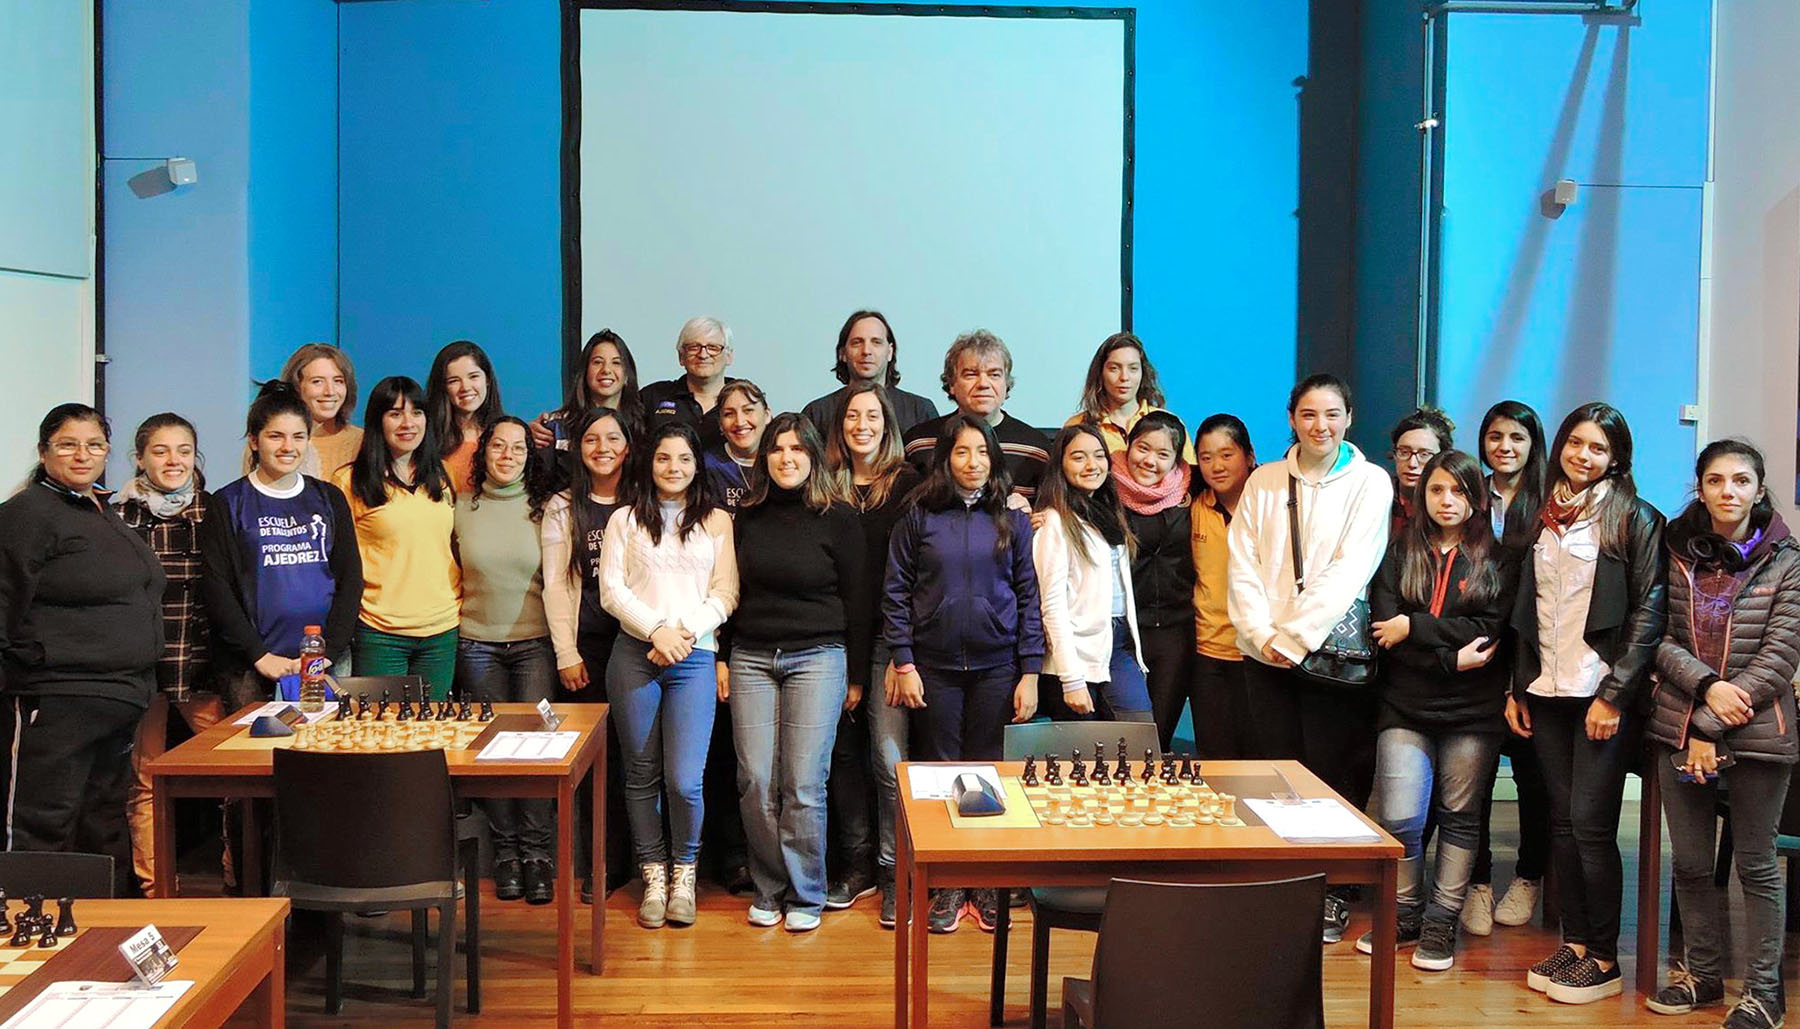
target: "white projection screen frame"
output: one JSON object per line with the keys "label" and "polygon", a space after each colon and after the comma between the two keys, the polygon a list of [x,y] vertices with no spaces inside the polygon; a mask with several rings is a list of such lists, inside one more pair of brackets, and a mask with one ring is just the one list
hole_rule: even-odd
{"label": "white projection screen frame", "polygon": [[678,326],[690,315],[717,315],[734,329],[733,375],[756,379],[776,410],[793,410],[833,388],[831,349],[844,316],[859,308],[881,309],[894,326],[904,387],[948,408],[939,380],[943,351],[960,331],[986,327],[1009,343],[1018,383],[1007,410],[1039,426],[1057,426],[1075,408],[1088,361],[1104,336],[1131,326],[1134,16],[1131,9],[791,3],[727,0],[563,0],[563,194],[564,376],[588,334],[608,326],[628,340],[645,383],[677,374],[673,346]]}

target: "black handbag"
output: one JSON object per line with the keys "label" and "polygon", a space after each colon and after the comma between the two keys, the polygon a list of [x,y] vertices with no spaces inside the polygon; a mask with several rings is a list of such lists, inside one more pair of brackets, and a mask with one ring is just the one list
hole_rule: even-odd
{"label": "black handbag", "polygon": [[[1372,615],[1367,601],[1359,597],[1332,627],[1325,640],[1297,666],[1297,670],[1315,683],[1342,688],[1369,687],[1375,676],[1378,652],[1372,633]],[[1296,479],[1290,473],[1288,487],[1288,514],[1291,552],[1297,592],[1304,587],[1304,570],[1301,550]]]}

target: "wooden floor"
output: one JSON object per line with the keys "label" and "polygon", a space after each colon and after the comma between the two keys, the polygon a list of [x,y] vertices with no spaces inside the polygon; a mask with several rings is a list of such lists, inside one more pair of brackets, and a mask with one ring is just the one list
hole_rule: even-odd
{"label": "wooden floor", "polygon": [[[744,924],[745,900],[703,888],[698,925],[689,929],[640,930],[633,922],[637,892],[630,886],[608,899],[608,974],[598,978],[578,973],[574,994],[582,1024],[652,1029],[710,1027],[891,1026],[893,935],[877,926],[875,897],[846,912],[828,914],[821,930],[800,937]],[[1718,1026],[1725,1009],[1690,1017],[1652,1016],[1629,988],[1623,997],[1583,1008],[1557,1005],[1523,986],[1524,968],[1555,949],[1556,936],[1536,927],[1498,929],[1487,939],[1464,937],[1453,971],[1426,975],[1400,962],[1397,1025],[1413,1027]],[[428,1024],[429,1001],[409,999],[407,916],[398,914],[381,919],[352,919],[346,935],[346,1004],[342,1016],[322,1015],[322,961],[304,925],[297,923],[289,964],[290,1026]],[[507,1027],[550,1024],[554,1011],[554,909],[495,902],[489,893],[483,901],[484,1009],[480,1016],[463,1015],[460,980],[456,992],[459,1024]],[[932,1023],[940,1027],[985,1026],[991,938],[966,921],[959,933],[932,938]],[[1337,1027],[1366,1025],[1367,962],[1350,943],[1368,924],[1359,911],[1346,942],[1325,949],[1326,1024]],[[1094,936],[1060,931],[1052,936],[1051,1026],[1058,1025],[1060,977],[1087,974]],[[1006,1026],[1027,1026],[1028,916],[1020,910],[1011,953]],[[1623,946],[1632,944],[1635,915],[1628,895]],[[1633,882],[1635,840],[1626,838],[1626,882]],[[1628,985],[1636,959],[1627,952],[1623,959]],[[1623,824],[1635,825],[1635,806],[1628,803]],[[1797,967],[1791,955],[1786,966],[1790,983]]]}

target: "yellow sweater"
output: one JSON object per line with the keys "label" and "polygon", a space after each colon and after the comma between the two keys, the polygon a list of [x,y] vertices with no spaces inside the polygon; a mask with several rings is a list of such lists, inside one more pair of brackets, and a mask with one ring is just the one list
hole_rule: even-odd
{"label": "yellow sweater", "polygon": [[1243,655],[1237,644],[1237,633],[1227,613],[1229,586],[1228,522],[1212,491],[1207,489],[1191,506],[1191,545],[1196,574],[1194,597],[1196,620],[1196,651],[1202,655],[1223,660],[1242,660]]}
{"label": "yellow sweater", "polygon": [[453,494],[446,489],[441,500],[433,502],[423,489],[409,490],[389,486],[387,502],[371,509],[361,502],[351,488],[351,467],[341,468],[331,479],[348,498],[362,560],[364,583],[360,620],[373,629],[397,635],[419,638],[440,634],[460,625],[461,575],[451,549],[454,518]]}

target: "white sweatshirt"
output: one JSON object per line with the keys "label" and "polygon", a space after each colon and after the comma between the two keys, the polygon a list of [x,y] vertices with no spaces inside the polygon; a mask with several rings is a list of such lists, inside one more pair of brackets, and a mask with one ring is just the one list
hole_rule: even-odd
{"label": "white sweatshirt", "polygon": [[[1318,647],[1355,600],[1363,596],[1385,554],[1394,490],[1389,473],[1367,461],[1355,446],[1343,442],[1337,464],[1316,484],[1301,477],[1293,446],[1283,460],[1262,465],[1250,474],[1230,526],[1228,613],[1239,634],[1239,646],[1248,657],[1262,661],[1262,647],[1272,644],[1275,650],[1297,663]],[[1306,576],[1304,592],[1295,589],[1287,505],[1289,475],[1297,479],[1301,549]]]}
{"label": "white sweatshirt", "polygon": [[678,511],[663,507],[664,528],[659,542],[653,543],[628,506],[615,511],[608,524],[603,546],[599,574],[602,607],[619,619],[623,630],[634,638],[647,641],[656,629],[665,625],[686,630],[696,638],[695,649],[717,651],[714,633],[737,606],[739,587],[731,519],[723,510],[715,510],[684,540],[677,529]]}
{"label": "white sweatshirt", "polygon": [[[1077,561],[1060,515],[1054,510],[1041,511],[1042,525],[1032,536],[1033,560],[1038,579],[1043,629],[1047,651],[1043,671],[1063,679],[1063,692],[1073,692],[1092,683],[1109,681],[1113,641],[1112,550],[1103,537],[1092,526],[1082,526],[1090,560]],[[1119,572],[1124,594],[1124,609],[1136,655],[1142,655],[1128,554],[1120,554]],[[1139,670],[1147,670],[1138,656]]]}

